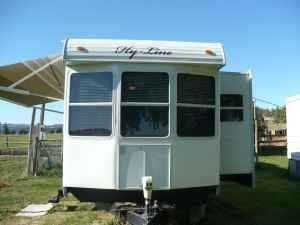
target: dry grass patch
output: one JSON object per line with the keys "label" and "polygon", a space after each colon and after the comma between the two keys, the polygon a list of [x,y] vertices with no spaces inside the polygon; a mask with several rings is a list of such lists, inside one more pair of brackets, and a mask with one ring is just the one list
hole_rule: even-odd
{"label": "dry grass patch", "polygon": [[4,181],[0,179],[0,190],[5,187],[9,187],[11,185],[6,181]]}

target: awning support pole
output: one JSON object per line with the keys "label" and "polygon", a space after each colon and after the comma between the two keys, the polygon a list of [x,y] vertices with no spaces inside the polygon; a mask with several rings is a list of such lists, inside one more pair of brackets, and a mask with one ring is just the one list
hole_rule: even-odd
{"label": "awning support pole", "polygon": [[37,174],[39,167],[39,162],[41,146],[41,129],[43,129],[45,113],[45,104],[42,104],[42,106],[40,112],[40,120],[38,132],[36,139],[35,147],[34,158],[34,176],[37,176]]}
{"label": "awning support pole", "polygon": [[44,125],[44,121],[45,109],[45,104],[42,104],[40,118],[40,124],[43,125]]}
{"label": "awning support pole", "polygon": [[27,174],[28,176],[32,176],[33,175],[32,170],[32,156],[33,142],[32,137],[33,139],[33,134],[35,119],[36,113],[36,109],[37,108],[33,107],[31,123],[30,127],[29,136],[28,150],[27,157]]}

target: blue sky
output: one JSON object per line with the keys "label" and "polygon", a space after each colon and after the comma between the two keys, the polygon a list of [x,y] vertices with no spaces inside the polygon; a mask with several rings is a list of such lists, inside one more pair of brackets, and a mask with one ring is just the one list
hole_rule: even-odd
{"label": "blue sky", "polygon": [[[1,29],[0,42],[0,65],[12,63],[19,61],[47,55],[53,53],[61,52],[62,46],[61,40],[70,37],[145,39],[215,42],[220,42],[224,44],[227,60],[227,64],[224,70],[235,71],[244,71],[251,69],[254,74],[254,95],[259,98],[265,99],[283,106],[286,97],[300,93],[300,74],[298,70],[300,62],[300,1],[295,0],[235,1],[218,1],[208,0],[182,1],[170,0],[144,1],[140,0],[132,1],[103,1],[99,0],[91,1],[60,1],[56,0],[46,1],[33,1],[1,0],[0,5],[0,25]],[[0,101],[0,122],[13,122],[17,123],[29,122],[31,115],[31,110],[23,107]],[[47,123],[61,122],[61,116],[46,114]],[[48,107],[62,110],[62,103],[57,103],[48,105]]]}

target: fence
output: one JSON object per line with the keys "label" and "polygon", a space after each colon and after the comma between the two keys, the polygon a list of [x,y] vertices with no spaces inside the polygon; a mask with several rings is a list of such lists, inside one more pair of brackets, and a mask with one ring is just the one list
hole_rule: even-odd
{"label": "fence", "polygon": [[62,165],[62,139],[58,139],[54,140],[44,140],[38,141],[36,148],[36,152],[38,153],[36,161],[38,165],[35,165],[36,169],[35,169],[37,174],[40,173],[50,173],[52,169],[53,170],[57,171],[61,171]]}
{"label": "fence", "polygon": [[27,154],[27,150],[29,142],[28,139],[28,135],[0,135],[0,155],[22,155]]}
{"label": "fence", "polygon": [[259,139],[258,146],[259,150],[258,151],[259,155],[286,155],[287,149],[287,140],[286,136],[268,136],[266,137],[262,137]]}
{"label": "fence", "polygon": [[37,175],[40,173],[49,173],[50,170],[55,169],[59,169],[60,171],[62,164],[62,145],[63,141],[61,137],[63,136],[61,134],[55,138],[39,139],[41,138],[35,135],[34,138],[29,146],[29,150],[31,151],[30,155],[28,156],[30,161],[29,168],[28,167],[29,173],[29,174],[33,175]]}
{"label": "fence", "polygon": [[[0,135],[0,155],[26,155],[28,150],[29,140],[28,134],[22,134],[16,135],[18,134],[14,135]],[[60,133],[54,133],[46,135],[48,136],[46,142],[48,143],[61,142],[62,140],[62,134]]]}

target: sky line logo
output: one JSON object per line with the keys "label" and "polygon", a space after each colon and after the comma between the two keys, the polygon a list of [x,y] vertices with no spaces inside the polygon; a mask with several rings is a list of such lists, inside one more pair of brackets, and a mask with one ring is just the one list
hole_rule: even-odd
{"label": "sky line logo", "polygon": [[129,59],[135,58],[134,57],[138,54],[145,55],[149,55],[166,56],[171,55],[172,53],[171,51],[161,50],[160,48],[154,47],[150,47],[145,50],[139,50],[136,48],[132,46],[120,46],[116,48],[115,53],[118,54],[125,54],[129,55]]}

